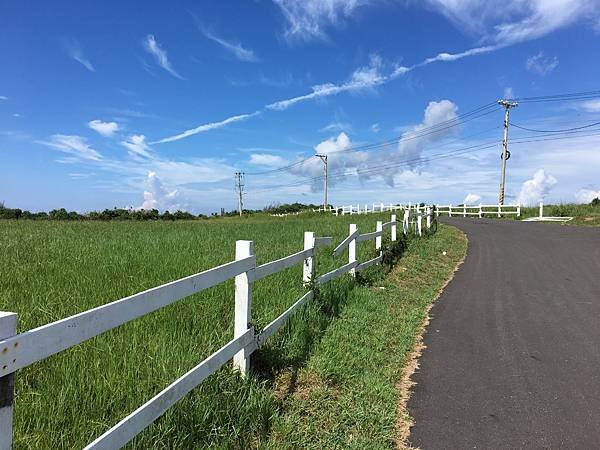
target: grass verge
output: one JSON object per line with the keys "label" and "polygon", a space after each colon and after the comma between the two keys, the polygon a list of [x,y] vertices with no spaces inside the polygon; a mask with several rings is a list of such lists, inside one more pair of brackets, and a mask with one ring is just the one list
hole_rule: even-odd
{"label": "grass verge", "polygon": [[371,285],[358,287],[351,291],[337,320],[330,324],[313,350],[305,366],[296,371],[282,371],[275,381],[275,391],[281,402],[280,412],[274,417],[269,438],[256,446],[267,449],[326,448],[391,448],[398,444],[399,429],[407,428],[408,418],[402,406],[401,395],[398,385],[420,335],[430,306],[465,255],[467,238],[454,227],[440,226],[437,233],[425,239],[409,241],[408,249],[392,272],[385,278],[371,277]]}

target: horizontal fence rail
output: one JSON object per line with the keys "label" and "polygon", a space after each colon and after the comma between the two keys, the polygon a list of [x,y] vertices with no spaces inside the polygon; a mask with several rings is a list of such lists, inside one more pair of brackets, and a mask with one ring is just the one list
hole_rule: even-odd
{"label": "horizontal fence rail", "polygon": [[[361,234],[355,224],[350,225],[349,233],[331,253],[335,258],[348,248],[348,263],[315,278],[315,260],[318,248],[334,245],[332,237],[317,237],[311,232],[305,232],[303,250],[276,260],[257,266],[252,241],[236,241],[236,260],[202,272],[182,278],[46,325],[16,335],[16,313],[0,312],[0,403],[0,450],[10,449],[12,444],[12,414],[14,394],[14,375],[17,370],[49,357],[135,319],[160,309],[186,297],[235,278],[234,336],[231,341],[212,354],[89,444],[86,449],[115,449],[124,446],[194,388],[233,358],[233,367],[244,376],[248,373],[251,354],[260,347],[283,326],[296,311],[314,298],[311,283],[322,284],[348,273],[352,275],[382,261],[382,237],[385,230],[390,229],[392,242],[397,240],[397,216],[393,213],[389,222],[377,222],[375,231]],[[254,282],[303,262],[303,282],[308,291],[261,331],[256,333],[252,325],[252,287]],[[403,232],[408,234],[411,223],[416,234],[421,235],[421,222],[424,215],[430,228],[432,211],[431,207],[421,208],[417,206],[404,208]],[[376,257],[362,263],[357,260],[356,246],[358,242],[375,240]]]}
{"label": "horizontal fence rail", "polygon": [[514,215],[519,218],[521,214],[521,205],[519,204],[510,205],[490,204],[480,204],[478,205],[460,205],[456,206],[450,205],[436,205],[436,216],[446,214],[450,217],[457,217],[478,216],[480,219],[486,215],[494,215],[498,217],[509,215]]}

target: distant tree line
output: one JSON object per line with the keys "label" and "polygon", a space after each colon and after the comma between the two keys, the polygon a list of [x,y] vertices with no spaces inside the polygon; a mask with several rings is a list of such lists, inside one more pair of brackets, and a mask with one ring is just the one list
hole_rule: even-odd
{"label": "distant tree line", "polygon": [[[236,210],[224,212],[223,210],[221,214],[214,212],[209,216],[202,214],[195,215],[185,211],[176,210],[175,212],[165,211],[161,213],[156,209],[145,210],[143,209],[127,209],[121,208],[105,209],[102,211],[92,211],[85,213],[81,213],[74,211],[68,211],[64,208],[54,209],[48,212],[32,212],[15,208],[7,208],[0,201],[0,219],[14,219],[18,220],[22,219],[37,220],[68,220],[72,221],[85,220],[107,221],[114,220],[135,220],[139,221],[158,220],[189,220],[236,216],[240,213]],[[278,214],[302,211],[316,209],[319,205],[294,203],[292,204],[274,204],[266,207],[260,210],[243,210],[244,214],[268,213],[273,214]]]}

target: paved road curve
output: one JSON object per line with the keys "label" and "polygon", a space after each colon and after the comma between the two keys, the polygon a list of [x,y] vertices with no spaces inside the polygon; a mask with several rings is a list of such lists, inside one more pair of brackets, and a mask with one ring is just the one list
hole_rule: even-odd
{"label": "paved road curve", "polygon": [[600,228],[578,228],[552,224],[476,219],[453,219],[443,220],[462,229],[468,235],[469,245],[465,262],[432,310],[432,318],[424,338],[426,348],[420,361],[420,369],[412,378],[417,383],[409,403],[409,411],[415,422],[409,443],[422,449],[511,448],[600,448]]}

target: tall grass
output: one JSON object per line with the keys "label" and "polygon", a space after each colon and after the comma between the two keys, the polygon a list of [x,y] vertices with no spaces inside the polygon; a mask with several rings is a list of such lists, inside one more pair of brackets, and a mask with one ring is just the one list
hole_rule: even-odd
{"label": "tall grass", "polygon": [[[333,236],[336,244],[347,234],[349,222],[357,223],[362,232],[374,231],[376,220],[389,220],[390,213],[337,217],[318,215],[288,218],[255,217],[189,222],[67,222],[1,221],[0,227],[0,310],[18,312],[19,331],[24,331],[234,259],[235,239],[254,240],[258,264],[279,258],[302,249],[303,231],[315,231],[318,236]],[[233,337],[233,284],[231,280],[108,332],[82,344],[17,372],[15,423],[15,448],[81,448]],[[268,388],[278,369],[302,365],[327,326],[339,313],[352,287],[351,280],[342,279],[324,288],[320,300],[306,308],[254,357],[254,376],[243,382],[226,368],[207,380],[133,441],[132,448],[244,448],[264,440],[279,405]],[[301,264],[254,284],[253,321],[257,327],[265,326],[303,293]],[[334,262],[329,248],[317,254],[317,272],[323,273],[346,261],[346,255]],[[359,259],[365,260],[374,256],[374,242],[359,243]]]}
{"label": "tall grass", "polygon": [[[600,226],[600,204],[593,205],[591,204],[562,204],[550,205],[544,205],[543,210],[543,215],[549,217],[574,217],[572,221],[566,222],[567,225],[594,226]],[[539,206],[534,207],[521,207],[521,218],[537,217],[539,214]]]}

